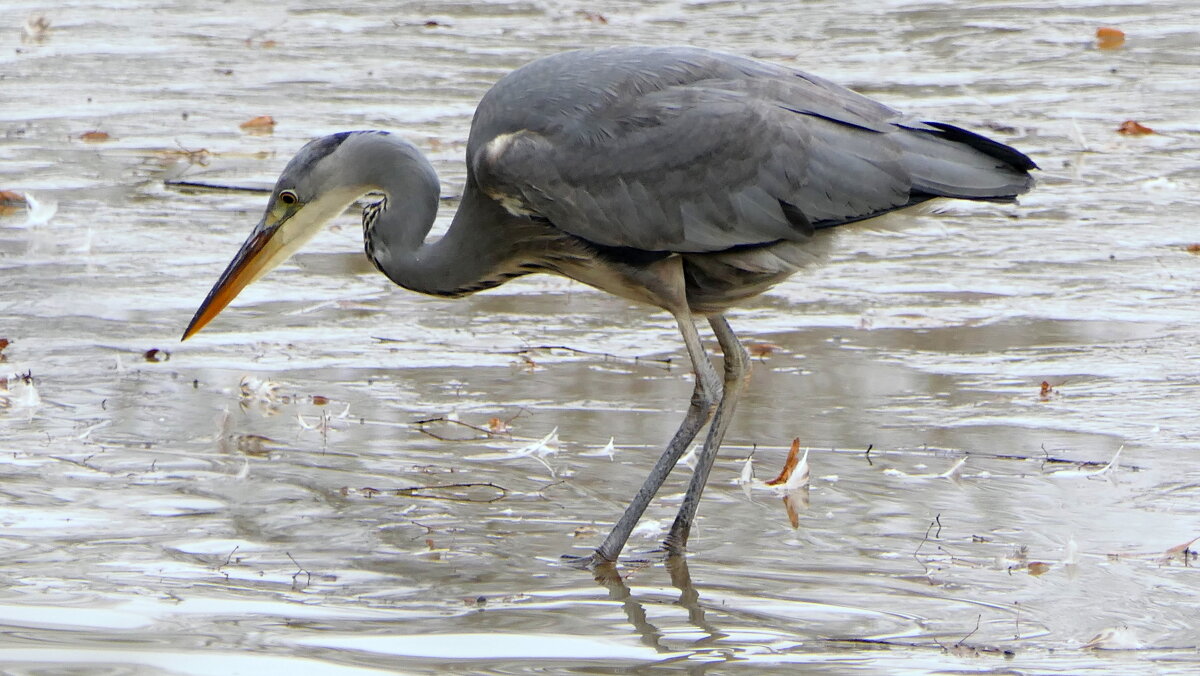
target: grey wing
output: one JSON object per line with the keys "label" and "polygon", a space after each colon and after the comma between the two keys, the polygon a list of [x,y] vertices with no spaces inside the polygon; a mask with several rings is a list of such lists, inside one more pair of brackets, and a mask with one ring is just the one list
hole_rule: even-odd
{"label": "grey wing", "polygon": [[910,203],[914,180],[903,164],[904,147],[881,129],[900,130],[884,121],[862,121],[875,128],[830,119],[787,106],[741,82],[707,83],[654,90],[560,124],[498,135],[476,150],[470,162],[477,185],[512,212],[544,217],[562,230],[600,244],[656,251],[703,252],[784,240],[802,240],[818,227],[868,218]]}

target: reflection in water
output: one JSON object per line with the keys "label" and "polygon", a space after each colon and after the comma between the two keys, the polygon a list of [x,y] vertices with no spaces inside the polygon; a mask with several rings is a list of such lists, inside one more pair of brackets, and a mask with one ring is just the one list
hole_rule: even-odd
{"label": "reflection in water", "polygon": [[[665,633],[649,620],[644,606],[634,595],[614,564],[596,566],[594,572],[596,581],[607,590],[609,599],[620,603],[629,623],[641,639],[642,643],[662,653],[675,653],[679,651],[678,647],[673,648],[664,644]],[[688,568],[686,556],[670,555],[663,560],[670,575],[671,583],[681,593],[675,604],[687,610],[687,623],[705,633],[706,637],[689,643],[690,649],[698,649],[727,636],[708,622],[701,604],[698,590],[694,587]]]}

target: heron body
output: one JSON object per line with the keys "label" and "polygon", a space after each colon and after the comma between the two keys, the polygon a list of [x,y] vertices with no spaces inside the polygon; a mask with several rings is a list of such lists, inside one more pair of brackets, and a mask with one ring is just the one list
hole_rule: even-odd
{"label": "heron body", "polygon": [[[464,296],[530,273],[556,273],[631,300],[667,310],[676,318],[697,379],[684,421],[608,538],[584,563],[614,562],[641,515],[686,448],[706,423],[710,428],[680,511],[664,543],[668,554],[683,552],[701,493],[748,372],[746,354],[722,313],[764,292],[812,260],[814,234],[821,229],[869,219],[939,197],[1008,201],[1031,187],[1033,162],[1015,149],[952,125],[918,120],[821,78],[779,66],[698,48],[627,47],[566,52],[536,60],[503,77],[485,94],[475,113],[467,146],[467,178],[459,208],[443,238],[426,242],[438,209],[440,186],[433,167],[413,145],[384,131],[343,132],[309,142],[285,168],[270,198],[265,214],[196,314],[183,337],[196,333],[248,284],[286,259],[326,223],[367,192],[385,196],[363,210],[364,238],[369,259],[394,283],[414,291],[445,297]],[[725,357],[721,376],[705,353],[694,322],[706,317]]]}

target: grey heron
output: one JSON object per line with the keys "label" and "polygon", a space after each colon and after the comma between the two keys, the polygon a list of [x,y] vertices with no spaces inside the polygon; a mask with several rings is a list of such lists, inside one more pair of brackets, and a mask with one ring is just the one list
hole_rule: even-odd
{"label": "grey heron", "polygon": [[[1011,200],[1031,187],[1034,162],[1013,148],[956,126],[914,118],[821,78],[789,68],[704,49],[684,47],[621,47],[568,52],[537,59],[503,77],[483,96],[474,115],[466,150],[467,176],[459,207],[443,237],[426,242],[439,206],[440,183],[432,166],[414,145],[384,131],[345,131],[308,142],[283,169],[262,217],[191,320],[183,339],[199,331],[246,286],[288,258],[323,226],[367,193],[384,195],[363,210],[365,250],[372,263],[397,286],[440,297],[463,297],[529,273],[553,273],[673,314],[696,376],[685,417],[632,501],[601,545],[580,563],[593,566],[616,561],[635,525],[685,450],[705,425],[709,427],[684,499],[662,545],[669,556],[683,554],[703,490],[748,374],[747,353],[725,319],[725,311],[766,291],[804,266],[815,231],[871,218],[940,197],[976,200]],[[695,322],[705,317],[723,354],[722,376],[706,354]]]}

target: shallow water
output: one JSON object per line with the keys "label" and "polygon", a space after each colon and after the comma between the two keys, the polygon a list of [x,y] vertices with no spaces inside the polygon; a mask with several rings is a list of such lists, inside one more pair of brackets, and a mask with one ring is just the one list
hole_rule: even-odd
{"label": "shallow water", "polygon": [[[1199,9],[1191,2],[842,2],[490,3],[343,3],[317,8],[172,2],[10,3],[0,37],[0,188],[33,193],[42,210],[0,214],[0,332],[8,390],[0,393],[0,657],[5,673],[47,673],[71,667],[116,673],[600,672],[659,668],[703,672],[907,673],[981,671],[1181,673],[1197,669],[1196,556],[1176,549],[1200,534],[1197,430],[1200,257],[1185,250],[1197,242]],[[460,302],[397,291],[364,264],[358,215],[348,213],[292,263],[259,282],[198,337],[180,345],[177,336],[262,209],[261,194],[167,188],[167,178],[264,188],[308,137],[343,129],[384,128],[403,133],[427,151],[443,176],[447,220],[463,178],[462,154],[473,105],[491,81],[529,59],[570,47],[667,41],[693,43],[798,65],[914,112],[985,131],[1032,154],[1042,167],[1040,186],[1017,206],[957,203],[837,233],[828,264],[802,273],[730,317],[735,329],[762,352],[702,504],[686,570],[636,563],[669,523],[689,470],[681,468],[634,537],[618,578],[599,581],[557,562],[598,543],[677,424],[691,388],[682,347],[670,318],[561,280],[531,277]],[[794,436],[809,448],[812,482],[794,530],[779,496],[735,483],[751,453],[759,479],[777,474]],[[1092,36],[1099,25],[1118,25],[1130,36],[1123,50],[1097,51]],[[263,113],[277,118],[273,135],[245,135],[237,125]],[[22,39],[21,22],[42,13],[51,23],[42,38]],[[1132,118],[1160,133],[1130,138],[1113,131]],[[486,435],[490,418],[508,421],[509,433]],[[110,134],[104,143],[79,140],[90,129]]]}

